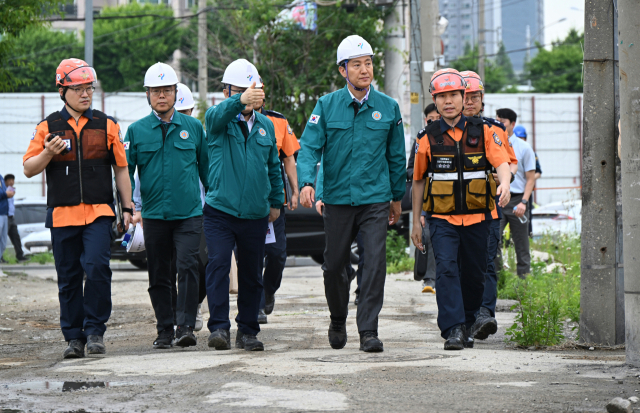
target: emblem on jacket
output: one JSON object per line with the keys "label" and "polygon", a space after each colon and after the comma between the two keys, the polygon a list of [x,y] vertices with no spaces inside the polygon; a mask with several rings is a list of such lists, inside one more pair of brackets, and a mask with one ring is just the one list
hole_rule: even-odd
{"label": "emblem on jacket", "polygon": [[479,160],[483,157],[480,155],[478,156],[470,156],[469,159],[471,160],[474,165],[479,163]]}
{"label": "emblem on jacket", "polygon": [[493,138],[495,143],[500,146],[502,145],[502,143],[500,139],[496,133],[494,131],[493,134]]}
{"label": "emblem on jacket", "polygon": [[258,131],[261,136],[266,136],[266,131],[262,128],[260,128],[259,131]]}
{"label": "emblem on jacket", "polygon": [[382,116],[380,112],[378,111],[374,111],[372,114],[372,118],[377,121],[381,119]]}
{"label": "emblem on jacket", "polygon": [[185,130],[184,130],[180,132],[180,138],[185,139],[187,139],[189,137],[189,133]]}

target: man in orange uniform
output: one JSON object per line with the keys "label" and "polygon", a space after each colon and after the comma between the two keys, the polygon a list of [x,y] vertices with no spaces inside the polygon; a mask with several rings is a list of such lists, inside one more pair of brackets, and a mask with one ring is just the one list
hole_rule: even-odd
{"label": "man in orange uniform", "polygon": [[[97,78],[94,69],[80,59],[66,59],[61,62],[56,71],[56,86],[65,105],[62,109],[51,114],[36,127],[24,159],[24,174],[30,178],[46,169],[48,210],[45,227],[50,228],[59,290],[61,328],[68,346],[63,355],[64,359],[84,357],[85,343],[89,354],[102,354],[106,352],[103,337],[112,308],[111,295],[111,271],[109,266],[112,223],[114,219],[113,204],[112,167],[123,205],[125,231],[133,214],[126,157],[119,126],[115,120],[99,111],[90,109]],[[83,277],[86,272],[87,279],[83,290]]]}
{"label": "man in orange uniform", "polygon": [[[496,204],[496,208],[492,212],[492,219],[490,223],[489,234],[487,241],[487,267],[485,275],[485,285],[482,304],[476,316],[476,320],[469,333],[470,337],[483,340],[497,332],[497,322],[495,318],[495,310],[497,298],[497,271],[494,260],[497,254],[500,237],[500,221],[502,217],[502,212],[500,206]],[[472,71],[465,71],[460,73],[467,83],[465,94],[463,115],[467,117],[481,116],[484,108],[484,85],[479,75]],[[517,159],[512,148],[508,143],[508,137],[505,126],[500,122],[494,119],[482,117],[484,123],[497,133],[510,158],[510,170],[512,174],[512,180],[517,168]]]}
{"label": "man in orange uniform", "polygon": [[[283,271],[285,267],[287,255],[286,249],[285,218],[284,204],[281,209],[279,218],[275,220],[273,224],[276,242],[265,245],[265,267],[263,277],[263,290],[258,317],[259,324],[267,324],[267,315],[273,312],[275,301],[275,293],[281,285]],[[273,122],[279,157],[281,161],[281,172],[284,183],[286,173],[292,193],[289,195],[285,184],[285,205],[291,210],[295,210],[298,205],[299,192],[298,188],[295,153],[301,148],[285,116],[275,111],[267,110],[263,107],[260,112],[268,117]]]}
{"label": "man in orange uniform", "polygon": [[[465,346],[472,346],[472,341],[468,339],[467,331],[475,321],[475,316],[482,302],[486,264],[487,240],[492,211],[495,207],[494,195],[500,195],[499,203],[503,207],[509,200],[509,183],[511,175],[509,168],[509,157],[498,135],[478,117],[467,118],[462,113],[466,81],[455,69],[444,69],[435,73],[431,79],[430,91],[437,108],[442,117],[438,122],[430,122],[416,146],[413,189],[413,230],[411,236],[416,247],[423,251],[420,220],[420,212],[424,209],[427,214],[436,263],[436,280],[438,312],[438,325],[441,330],[441,336],[446,339],[444,350],[462,350]],[[500,183],[498,189],[491,173],[492,167],[496,168]],[[428,177],[428,186],[424,186]]]}

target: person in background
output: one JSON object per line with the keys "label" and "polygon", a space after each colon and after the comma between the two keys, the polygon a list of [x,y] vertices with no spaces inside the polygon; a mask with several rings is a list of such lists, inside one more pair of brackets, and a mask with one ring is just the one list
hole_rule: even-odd
{"label": "person in background", "polygon": [[[15,251],[16,259],[21,262],[29,260],[24,255],[17,225],[14,217],[15,213],[14,196],[8,198],[8,236],[11,241]],[[4,178],[8,190],[15,192],[14,184],[15,182],[15,176],[12,174],[7,174]]]}
{"label": "person in background", "polygon": [[[15,195],[15,191],[8,189],[4,179],[0,174],[0,257],[2,256],[6,247],[7,242],[8,238],[9,222],[8,216],[9,210],[9,200]],[[0,275],[4,275],[1,273],[0,271]]]}
{"label": "person in background", "polygon": [[[514,135],[526,142],[527,142],[527,132],[525,127],[521,125],[517,125],[513,131]],[[541,177],[542,172],[538,156],[534,150],[535,160],[535,182]],[[532,238],[533,236],[533,230],[532,226],[531,213],[533,206],[527,209],[528,215],[529,233],[529,237]],[[535,185],[534,188],[535,191]]]}
{"label": "person in background", "polygon": [[[426,247],[424,252],[417,249],[415,253],[414,278],[418,281],[417,277],[421,277],[422,283],[421,289],[423,293],[435,293],[436,268],[435,263],[435,258],[429,232],[429,227],[426,218],[426,212],[422,210],[420,220],[423,230],[423,243]],[[417,141],[424,133],[425,129],[421,130],[411,146],[411,150],[407,168],[407,181],[413,182],[413,174],[416,150],[415,151]],[[440,119],[440,115],[438,112],[434,103],[431,103],[424,108],[425,124],[429,124]]]}

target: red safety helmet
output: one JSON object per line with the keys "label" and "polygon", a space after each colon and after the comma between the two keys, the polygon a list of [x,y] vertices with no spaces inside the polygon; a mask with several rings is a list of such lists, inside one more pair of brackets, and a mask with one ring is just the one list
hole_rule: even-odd
{"label": "red safety helmet", "polygon": [[479,92],[484,93],[484,86],[482,81],[480,77],[476,72],[472,71],[464,71],[459,73],[466,82],[466,92]]}
{"label": "red safety helmet", "polygon": [[465,91],[467,86],[465,80],[457,70],[450,68],[442,69],[434,73],[431,79],[429,90],[433,97],[441,93],[451,91]]}
{"label": "red safety helmet", "polygon": [[66,59],[61,62],[56,70],[56,86],[65,87],[95,82],[97,81],[97,76],[95,70],[84,61],[79,59],[72,58]]}

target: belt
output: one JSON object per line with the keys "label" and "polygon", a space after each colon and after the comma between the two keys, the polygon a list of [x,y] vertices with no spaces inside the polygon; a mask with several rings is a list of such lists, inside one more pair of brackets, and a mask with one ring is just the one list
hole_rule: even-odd
{"label": "belt", "polygon": [[520,196],[525,194],[523,193],[517,193],[511,192],[511,196]]}
{"label": "belt", "polygon": [[8,218],[12,218],[15,216],[11,215],[9,216],[8,217]]}
{"label": "belt", "polygon": [[[458,180],[458,173],[429,173],[428,176],[434,180]],[[477,171],[473,172],[463,172],[463,179],[467,180],[472,179],[485,179],[486,175],[486,171]]]}

